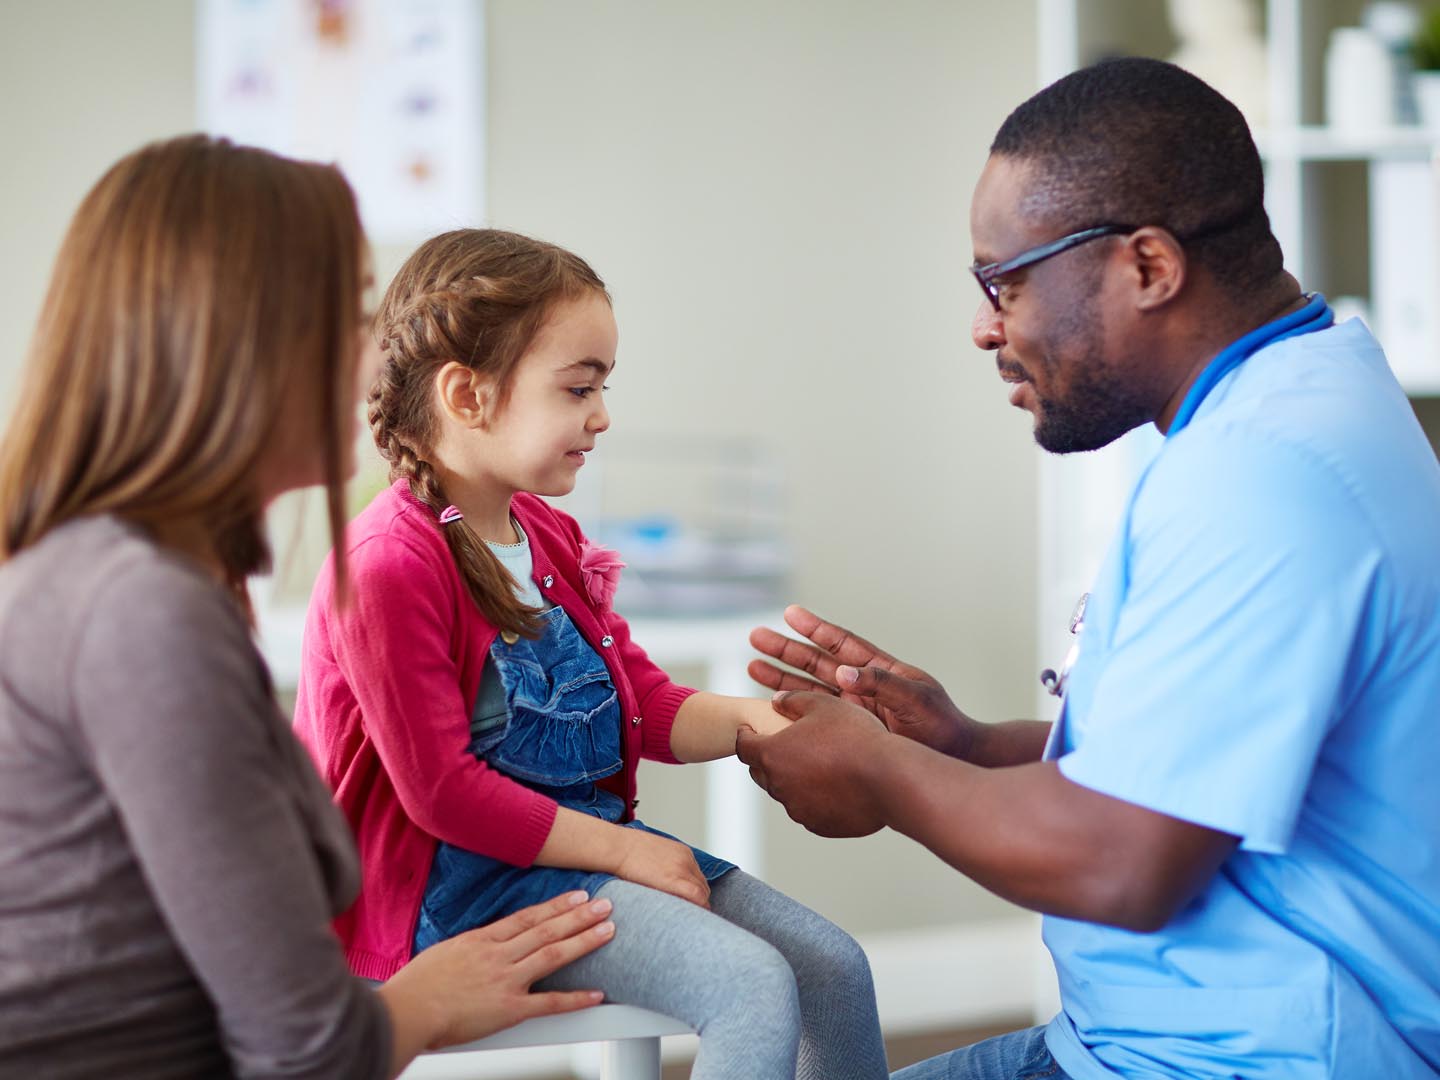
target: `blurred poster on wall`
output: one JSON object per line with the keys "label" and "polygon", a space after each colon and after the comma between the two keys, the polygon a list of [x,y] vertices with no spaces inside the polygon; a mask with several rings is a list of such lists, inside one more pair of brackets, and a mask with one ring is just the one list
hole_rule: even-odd
{"label": "blurred poster on wall", "polygon": [[295,157],[339,163],[357,192],[364,223],[372,241],[409,243],[442,230],[481,222],[484,202],[484,75],[483,0],[197,0],[197,81],[199,125],[205,131]]}

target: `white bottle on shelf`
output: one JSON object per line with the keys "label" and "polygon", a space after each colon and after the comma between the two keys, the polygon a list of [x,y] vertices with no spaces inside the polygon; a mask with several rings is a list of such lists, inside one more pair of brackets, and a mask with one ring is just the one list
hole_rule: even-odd
{"label": "white bottle on shelf", "polygon": [[1383,43],[1390,57],[1392,106],[1395,122],[1403,125],[1417,123],[1418,117],[1412,83],[1413,67],[1410,52],[1412,41],[1420,25],[1420,15],[1416,8],[1404,0],[1372,0],[1366,6],[1361,16],[1361,24]]}
{"label": "white bottle on shelf", "polygon": [[1338,27],[1331,32],[1325,56],[1325,101],[1327,122],[1338,132],[1364,134],[1395,125],[1397,119],[1394,108],[1394,71],[1389,49],[1379,37],[1363,27]]}
{"label": "white bottle on shelf", "polygon": [[1229,98],[1240,110],[1252,129],[1263,129],[1268,124],[1267,57],[1256,8],[1249,0],[1168,0],[1167,11],[1171,27],[1179,42],[1179,47],[1169,60],[1204,80]]}
{"label": "white bottle on shelf", "polygon": [[1440,191],[1433,165],[1427,160],[1378,160],[1371,163],[1369,189],[1371,280],[1373,327],[1401,384],[1411,393],[1434,393],[1440,389],[1440,275],[1435,254],[1440,233],[1440,214],[1436,214]]}

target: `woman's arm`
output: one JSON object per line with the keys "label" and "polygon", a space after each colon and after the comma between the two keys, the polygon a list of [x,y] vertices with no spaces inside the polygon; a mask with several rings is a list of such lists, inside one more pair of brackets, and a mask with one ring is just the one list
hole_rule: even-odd
{"label": "woman's arm", "polygon": [[213,1004],[215,1023],[237,1076],[379,1077],[391,1059],[392,1030],[380,999],[350,974],[330,926],[339,883],[353,875],[353,848],[346,828],[270,696],[260,660],[233,605],[218,587],[172,565],[156,562],[119,569],[93,596],[68,669],[76,724],[91,764],[124,828],[129,850],[105,858],[131,857],[143,875],[161,927]]}
{"label": "woman's arm", "polygon": [[347,827],[276,709],[249,637],[227,598],[199,580],[146,570],[138,582],[122,575],[95,599],[76,649],[74,698],[78,724],[168,933],[215,1007],[224,1046],[238,1075],[308,1078],[395,1076],[422,1050],[485,1036],[527,1017],[582,1008],[602,999],[594,992],[531,994],[530,984],[611,940],[610,904],[573,892],[428,949],[376,992],[350,974],[331,928],[337,883],[353,850]]}
{"label": "woman's arm", "polygon": [[533,983],[610,941],[615,931],[614,922],[604,921],[611,908],[609,900],[591,901],[584,892],[572,892],[429,947],[378,989],[394,1030],[389,1076],[397,1076],[421,1052],[481,1038],[529,1018],[585,1008],[604,1000],[600,991],[530,992]]}

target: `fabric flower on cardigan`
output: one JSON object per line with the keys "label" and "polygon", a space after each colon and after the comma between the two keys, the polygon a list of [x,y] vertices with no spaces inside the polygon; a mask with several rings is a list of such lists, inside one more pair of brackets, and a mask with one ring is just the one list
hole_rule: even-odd
{"label": "fabric flower on cardigan", "polygon": [[619,581],[620,571],[627,565],[614,550],[587,540],[582,544],[580,566],[584,587],[592,602],[601,610],[610,610]]}

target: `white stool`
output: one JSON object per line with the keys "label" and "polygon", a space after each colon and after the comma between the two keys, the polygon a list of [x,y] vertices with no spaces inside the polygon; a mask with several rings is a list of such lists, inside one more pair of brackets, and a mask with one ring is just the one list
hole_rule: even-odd
{"label": "white stool", "polygon": [[431,1080],[473,1080],[481,1065],[476,1055],[493,1050],[592,1042],[603,1043],[601,1080],[661,1080],[661,1036],[694,1033],[684,1022],[633,1005],[603,1004],[585,1010],[530,1019],[488,1037],[424,1054],[405,1072],[404,1077]]}

